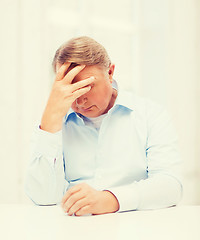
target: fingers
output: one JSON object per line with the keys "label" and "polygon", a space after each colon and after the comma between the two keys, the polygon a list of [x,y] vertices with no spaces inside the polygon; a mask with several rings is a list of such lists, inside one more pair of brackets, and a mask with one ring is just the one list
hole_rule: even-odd
{"label": "fingers", "polygon": [[79,191],[71,195],[70,196],[67,200],[63,205],[63,208],[65,212],[69,212],[69,211],[76,202],[82,200],[84,197],[85,199],[85,194],[83,192]]}
{"label": "fingers", "polygon": [[61,202],[65,201],[62,205],[64,212],[68,213],[70,216],[74,214],[81,209],[87,205],[89,205],[89,200],[87,198],[86,193],[87,192],[82,189],[78,188],[77,189],[75,185],[75,187],[69,190],[68,191],[63,199],[64,200]]}
{"label": "fingers", "polygon": [[63,79],[63,81],[67,84],[71,84],[76,75],[85,68],[85,65],[79,65],[75,67],[68,72]]}
{"label": "fingers", "polygon": [[101,202],[99,195],[99,191],[96,190],[89,186],[89,185],[83,183],[75,186],[68,190],[63,198],[62,203],[62,207],[64,211],[68,213],[70,216],[74,214],[78,216],[84,215],[87,214],[98,213],[99,211],[99,201]]}
{"label": "fingers", "polygon": [[83,207],[77,211],[75,213],[76,216],[81,216],[87,214],[89,214],[91,212],[90,209],[90,205],[87,205]]}
{"label": "fingers", "polygon": [[84,80],[82,80],[73,84],[72,85],[72,90],[73,92],[81,88],[85,87],[90,84],[94,81],[94,77],[93,76]]}
{"label": "fingers", "polygon": [[64,206],[65,202],[68,200],[71,195],[81,190],[81,186],[79,185],[77,185],[73,187],[68,190],[65,194],[61,202],[62,206]]}
{"label": "fingers", "polygon": [[64,63],[59,69],[56,75],[56,79],[54,80],[58,81],[62,80],[64,77],[66,73],[66,72],[71,64],[70,62],[66,62],[68,63]]}
{"label": "fingers", "polygon": [[70,216],[77,213],[77,211],[78,211],[84,207],[88,205],[88,202],[86,198],[83,198],[77,201],[69,208],[67,212],[68,212],[68,216],[69,214]]}
{"label": "fingers", "polygon": [[74,92],[73,93],[73,101],[74,101],[81,96],[85,94],[91,90],[91,86],[88,86],[77,90]]}

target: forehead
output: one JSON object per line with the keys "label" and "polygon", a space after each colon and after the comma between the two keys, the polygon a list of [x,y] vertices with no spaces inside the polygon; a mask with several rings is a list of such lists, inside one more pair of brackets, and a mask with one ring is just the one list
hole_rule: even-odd
{"label": "forehead", "polygon": [[86,66],[82,71],[78,73],[74,79],[74,81],[79,81],[84,79],[90,77],[94,76],[95,78],[95,80],[99,80],[103,78],[104,76],[105,78],[105,74],[106,70],[103,68],[96,65],[92,66]]}

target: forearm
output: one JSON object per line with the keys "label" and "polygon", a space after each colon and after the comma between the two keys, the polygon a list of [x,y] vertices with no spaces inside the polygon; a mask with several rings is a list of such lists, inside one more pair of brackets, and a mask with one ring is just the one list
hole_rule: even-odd
{"label": "forearm", "polygon": [[177,204],[181,200],[182,194],[182,186],[180,182],[175,178],[169,175],[163,174],[159,174],[150,178],[133,183],[129,185],[108,189],[117,197],[120,206],[119,211],[138,210],[156,209],[169,207]]}
{"label": "forearm", "polygon": [[64,172],[62,151],[61,140],[61,134],[48,134],[41,131],[35,135],[32,144],[32,150],[31,157],[30,161],[28,165],[26,178],[25,185],[25,190],[27,194],[31,199],[35,203],[39,205],[47,205],[59,203],[61,201],[67,182],[65,181]]}
{"label": "forearm", "polygon": [[140,197],[140,200],[138,206],[138,210],[147,209],[153,209],[164,208],[176,205],[180,202],[182,195],[182,186],[180,182],[175,178],[169,175],[161,174],[156,175],[158,176],[154,176],[150,178],[145,181],[145,180],[138,183],[138,189]]}
{"label": "forearm", "polygon": [[106,190],[107,191],[104,191],[102,192],[104,196],[104,200],[102,204],[103,205],[102,209],[104,209],[104,213],[111,213],[115,212],[119,210],[119,203],[115,195],[111,192]]}
{"label": "forearm", "polygon": [[25,190],[27,194],[34,203],[40,205],[45,205],[56,204],[60,202],[62,198],[64,190],[64,175],[62,169],[58,170],[52,168],[48,162],[48,160],[43,157],[42,157],[35,159],[33,164],[31,165],[27,171],[27,173],[25,185]]}

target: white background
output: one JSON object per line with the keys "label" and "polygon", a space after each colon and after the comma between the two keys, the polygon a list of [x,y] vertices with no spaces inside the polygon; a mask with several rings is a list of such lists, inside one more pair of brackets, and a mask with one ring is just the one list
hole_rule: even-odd
{"label": "white background", "polygon": [[200,119],[200,26],[200,0],[78,0],[0,0],[0,24],[1,28],[0,49],[0,72],[1,76],[0,95],[1,130],[0,145],[0,203],[30,203],[24,192],[24,178],[29,155],[30,139],[34,125],[40,121],[54,77],[51,67],[51,62],[56,50],[62,43],[75,36],[86,35],[93,37],[105,46],[112,60],[116,65],[115,78],[124,89],[133,91],[138,94],[152,99],[163,104],[168,110],[173,118],[179,137],[179,145],[183,163],[183,177],[184,189],[183,204],[200,204],[200,152],[199,148],[200,136],[200,128],[198,123]]}

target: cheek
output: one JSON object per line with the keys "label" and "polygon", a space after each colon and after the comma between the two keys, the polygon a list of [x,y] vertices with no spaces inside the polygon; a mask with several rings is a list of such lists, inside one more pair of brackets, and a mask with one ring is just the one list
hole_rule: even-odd
{"label": "cheek", "polygon": [[106,94],[104,93],[106,92],[99,93],[99,92],[95,94],[92,94],[92,95],[88,97],[90,103],[95,105],[99,107],[100,108],[107,106],[109,100],[109,96]]}
{"label": "cheek", "polygon": [[92,93],[88,94],[87,99],[88,97],[88,101],[92,104],[97,105],[100,103],[99,94],[97,94],[90,92]]}
{"label": "cheek", "polygon": [[76,110],[76,105],[75,101],[74,101],[71,106],[72,109],[75,110]]}

